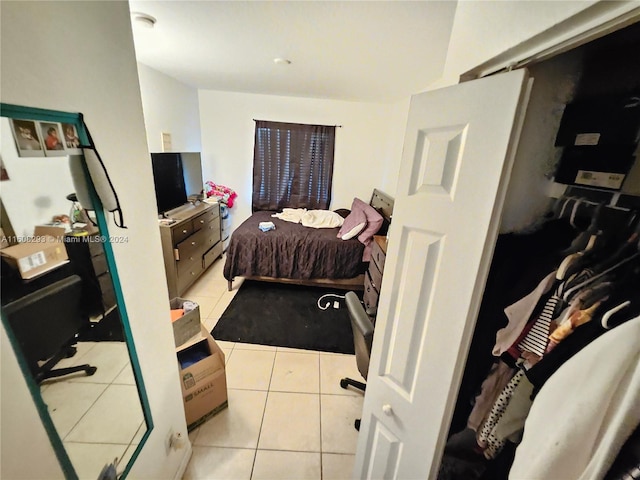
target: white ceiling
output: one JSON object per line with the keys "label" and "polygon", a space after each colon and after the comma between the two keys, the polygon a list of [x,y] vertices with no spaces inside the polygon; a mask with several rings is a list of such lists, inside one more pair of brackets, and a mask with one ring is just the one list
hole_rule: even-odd
{"label": "white ceiling", "polygon": [[[456,6],[455,1],[218,1],[202,1],[130,0],[131,12],[143,12],[158,19],[153,29],[143,27],[136,21],[133,28],[136,51],[139,61],[188,85],[201,89],[362,101],[394,101],[421,91],[441,76]],[[273,60],[278,57],[290,60],[291,65],[276,65]]]}

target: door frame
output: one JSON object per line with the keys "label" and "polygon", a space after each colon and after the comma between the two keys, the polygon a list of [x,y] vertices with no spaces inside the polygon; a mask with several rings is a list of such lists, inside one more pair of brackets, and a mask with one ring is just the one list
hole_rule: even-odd
{"label": "door frame", "polygon": [[640,21],[640,8],[636,2],[618,2],[600,1],[542,32],[471,69],[460,76],[460,82],[471,80],[500,72],[532,65],[538,63],[612,33]]}

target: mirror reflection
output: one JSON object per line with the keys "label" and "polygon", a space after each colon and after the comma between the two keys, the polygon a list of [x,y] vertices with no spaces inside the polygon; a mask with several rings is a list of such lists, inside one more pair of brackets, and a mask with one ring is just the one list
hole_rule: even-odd
{"label": "mirror reflection", "polygon": [[[79,153],[76,127],[72,124],[11,119],[3,117],[0,121],[1,139],[0,213],[1,229],[1,301],[5,325],[15,349],[19,349],[25,367],[42,397],[53,425],[79,478],[97,478],[105,465],[114,463],[118,473],[123,471],[147,429],[114,290],[114,283],[105,254],[104,236],[94,224],[96,220],[86,213],[93,208],[78,202],[69,168],[70,156]],[[127,242],[126,230],[112,234],[111,241]]]}

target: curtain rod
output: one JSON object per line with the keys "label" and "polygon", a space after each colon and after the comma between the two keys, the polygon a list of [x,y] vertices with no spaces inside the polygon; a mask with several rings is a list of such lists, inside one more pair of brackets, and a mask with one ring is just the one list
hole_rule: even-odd
{"label": "curtain rod", "polygon": [[[299,123],[289,122],[285,122],[271,121],[265,120],[253,119],[254,122],[260,121],[276,123],[281,123],[285,124],[288,123],[296,125],[300,125]],[[341,125],[320,125],[312,124],[316,126],[328,127],[343,128],[343,126]]]}

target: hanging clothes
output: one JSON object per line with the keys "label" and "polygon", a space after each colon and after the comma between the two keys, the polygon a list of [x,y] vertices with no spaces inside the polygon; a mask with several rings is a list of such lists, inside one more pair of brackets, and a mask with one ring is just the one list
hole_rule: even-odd
{"label": "hanging clothes", "polygon": [[[640,289],[619,287],[628,284],[627,277],[638,279],[639,259],[637,232],[629,238],[630,220],[613,235],[602,236],[599,228],[592,229],[572,242],[568,250],[558,252],[548,249],[546,260],[536,256],[535,262],[528,262],[525,251],[522,258],[514,255],[492,264],[472,344],[478,347],[483,339],[486,345],[488,332],[495,332],[492,350],[493,362],[476,390],[479,394],[472,403],[465,429],[460,430],[455,422],[462,401],[459,394],[440,473],[446,478],[487,480],[506,479],[536,396],[555,373],[608,330],[604,327],[603,314],[622,304],[628,295],[637,296]],[[477,375],[483,362],[478,362],[479,352],[470,349],[460,394],[464,393],[470,370]],[[574,408],[580,410],[581,392],[566,391]],[[630,316],[617,314],[612,319],[612,325],[617,325]],[[520,478],[565,478],[552,474],[542,477],[524,475]],[[463,466],[466,474],[457,476],[453,473]],[[635,300],[634,307],[627,310],[639,314]],[[519,289],[512,289],[508,281],[518,284]],[[504,296],[494,286],[502,284]],[[497,314],[495,309],[502,303],[505,307]],[[635,270],[629,275],[629,265],[635,265]],[[519,274],[526,282],[518,282]],[[518,290],[519,296],[510,296]],[[623,291],[623,296],[614,294]]]}
{"label": "hanging clothes", "polygon": [[[509,477],[513,480],[562,478],[580,480],[590,480],[603,477],[610,467],[623,444],[640,422],[640,316],[624,323],[596,339],[579,352],[550,377],[535,399],[525,424],[523,440],[517,449]],[[580,395],[569,395],[578,391]]]}
{"label": "hanging clothes", "polygon": [[[562,251],[569,247],[579,231],[565,218],[548,220],[536,228],[526,232],[501,234],[497,240],[492,262],[485,286],[483,298],[473,334],[450,428],[450,434],[461,431],[467,426],[469,415],[477,403],[476,397],[481,390],[481,386],[497,359],[490,352],[496,340],[496,332],[508,324],[509,320],[505,315],[505,308],[519,300],[535,289],[542,279],[553,270],[563,257]],[[537,298],[532,307],[536,306]]]}
{"label": "hanging clothes", "polygon": [[499,394],[483,422],[477,437],[478,445],[487,459],[494,459],[506,443],[508,438],[496,432],[498,425],[505,421],[503,417],[512,399],[513,392],[517,390],[526,371],[541,361],[549,350],[548,345],[554,347],[573,332],[573,327],[586,323],[592,318],[598,304],[586,310],[577,312],[573,317],[574,323],[566,322],[557,335],[555,343],[550,341],[555,331],[551,329],[551,325],[556,323],[556,317],[562,317],[562,312],[573,299],[581,296],[582,289],[592,292],[598,290],[606,294],[607,289],[593,288],[598,280],[606,280],[611,273],[624,269],[639,254],[633,254],[621,260],[617,258],[613,266],[610,261],[605,262],[603,268],[600,264],[595,268],[586,268],[564,281],[556,280],[553,292],[544,302],[544,306],[533,322],[527,324],[517,341],[504,353],[503,358],[508,363],[513,362],[521,371],[517,372]]}

